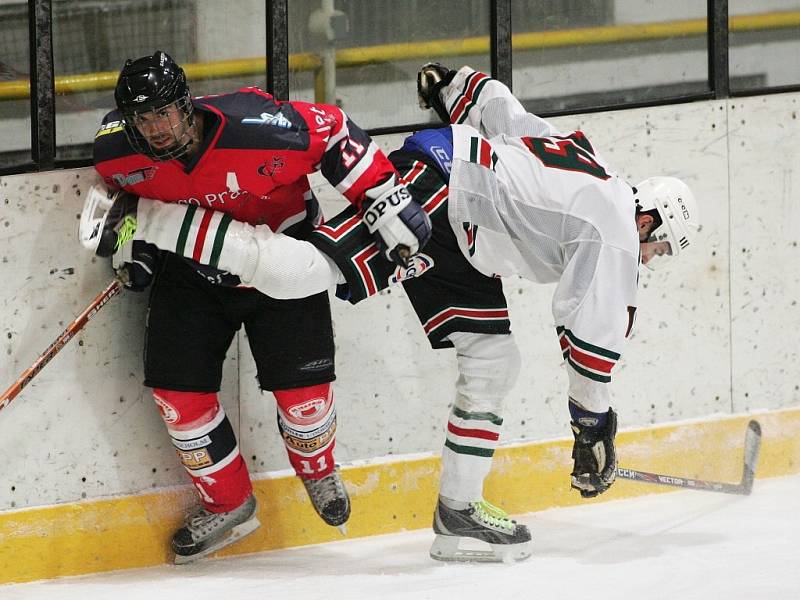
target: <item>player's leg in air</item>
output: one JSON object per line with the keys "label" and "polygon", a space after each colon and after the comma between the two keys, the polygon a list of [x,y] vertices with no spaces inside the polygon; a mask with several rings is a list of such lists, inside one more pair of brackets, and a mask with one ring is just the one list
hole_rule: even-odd
{"label": "player's leg in air", "polygon": [[185,282],[198,278],[192,267],[174,255],[167,255],[165,268],[172,276],[156,283],[150,308],[145,366],[146,384],[155,388],[154,395],[179,456],[200,495],[201,505],[189,514],[183,527],[173,536],[172,545],[178,563],[190,562],[228,545],[257,528],[256,503],[246,465],[240,453],[234,431],[217,398],[225,354],[241,322],[246,328],[262,389],[273,391],[278,407],[278,426],[286,446],[291,464],[304,483],[315,510],[328,525],[341,526],[349,519],[350,502],[334,461],[336,418],[331,382],[334,378],[334,349],[327,293],[296,300],[276,300],[249,290],[209,286],[210,295],[224,295],[224,314],[215,309],[221,299],[212,297],[207,311],[198,305],[205,297],[191,293],[192,310],[175,311],[173,306],[189,306]]}
{"label": "player's leg in air", "polygon": [[260,302],[249,310],[244,323],[257,368],[260,387],[273,393],[277,403],[277,423],[285,445],[290,463],[305,487],[316,511],[327,524],[338,527],[343,531],[350,514],[350,500],[333,457],[337,421],[332,384],[334,377],[334,345],[328,293],[319,293],[309,297],[290,300],[276,300],[259,294]]}

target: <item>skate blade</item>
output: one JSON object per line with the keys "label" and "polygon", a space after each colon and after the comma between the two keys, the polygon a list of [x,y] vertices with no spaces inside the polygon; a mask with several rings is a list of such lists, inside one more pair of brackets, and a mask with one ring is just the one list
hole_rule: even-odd
{"label": "skate blade", "polygon": [[260,527],[260,521],[255,517],[231,529],[228,534],[217,540],[211,545],[198,553],[190,555],[175,555],[174,564],[179,565],[189,564],[232,544],[238,541],[253,532]]}
{"label": "skate blade", "polygon": [[342,525],[338,525],[337,528],[341,534],[343,536],[347,536],[347,529],[346,524],[340,524]]}
{"label": "skate blade", "polygon": [[432,559],[449,562],[469,562],[510,563],[522,561],[532,556],[532,541],[516,544],[487,544],[492,550],[466,549],[460,549],[459,544],[462,539],[471,539],[458,536],[437,535],[430,549],[430,555]]}

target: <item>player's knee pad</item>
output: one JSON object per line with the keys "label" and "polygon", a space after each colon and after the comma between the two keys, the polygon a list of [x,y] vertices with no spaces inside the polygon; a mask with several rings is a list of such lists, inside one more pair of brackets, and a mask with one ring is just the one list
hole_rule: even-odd
{"label": "player's knee pad", "polygon": [[278,405],[278,425],[289,455],[290,461],[300,477],[323,477],[334,469],[332,453],[335,442],[336,416],[331,383],[317,385],[285,390],[273,391]]}
{"label": "player's knee pad", "polygon": [[234,431],[215,393],[188,392],[159,389],[154,389],[153,394],[181,462],[193,477],[203,477],[210,476],[220,471],[240,457],[237,443]]}
{"label": "player's knee pad", "polygon": [[493,412],[499,415],[503,400],[513,387],[519,375],[521,360],[519,351],[512,335],[484,334],[458,332],[448,336],[456,348],[459,377],[456,384],[457,392],[456,404],[459,408],[470,412],[483,411]]}

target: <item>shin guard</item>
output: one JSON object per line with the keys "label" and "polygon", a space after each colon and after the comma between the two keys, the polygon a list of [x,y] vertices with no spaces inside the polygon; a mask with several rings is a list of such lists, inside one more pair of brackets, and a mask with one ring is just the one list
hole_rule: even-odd
{"label": "shin guard", "polygon": [[217,394],[154,389],[153,394],[180,460],[191,478],[205,508],[213,513],[228,512],[239,506],[253,491],[247,467],[240,453],[234,431],[217,398]]}
{"label": "shin guard", "polygon": [[297,475],[304,479],[318,479],[329,475],[334,469],[333,449],[335,445],[336,415],[331,384],[326,383],[318,385],[284,390],[277,390],[273,392],[277,402],[277,415],[278,425],[285,443],[289,460]]}

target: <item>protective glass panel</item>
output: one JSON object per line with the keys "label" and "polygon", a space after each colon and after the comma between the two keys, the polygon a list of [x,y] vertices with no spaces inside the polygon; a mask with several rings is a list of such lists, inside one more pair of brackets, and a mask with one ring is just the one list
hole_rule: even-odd
{"label": "protective glass panel", "polygon": [[53,4],[54,52],[56,84],[58,158],[89,158],[94,135],[103,116],[114,107],[113,90],[120,70],[128,58],[137,58],[162,50],[172,56],[186,71],[191,94],[195,96],[229,92],[245,86],[264,86],[266,77],[265,42],[265,3],[261,0],[224,3],[193,0],[117,0],[101,2],[90,0],[58,0]]}
{"label": "protective glass panel", "polygon": [[515,0],[512,4],[513,40],[513,85],[515,93],[532,112],[577,111],[583,108],[666,99],[706,92],[710,89],[708,79],[707,24],[706,2],[691,0]]}
{"label": "protective glass panel", "polygon": [[4,133],[0,138],[0,169],[31,162],[31,138],[29,58],[28,11],[27,3],[19,2],[0,5],[0,84],[0,129]]}
{"label": "protective glass panel", "polygon": [[127,59],[151,54],[158,49],[169,53],[179,62],[195,61],[195,2],[188,0],[113,0],[100,3],[90,0],[56,0],[53,4],[53,46],[56,95],[56,124],[57,158],[62,159],[85,159],[91,157],[92,140],[104,115],[114,107],[113,90],[120,70]]}
{"label": "protective glass panel", "polygon": [[729,53],[730,89],[734,91],[800,84],[800,17],[800,0],[761,0],[755,3],[748,0],[731,0],[729,4]]}
{"label": "protective glass panel", "polygon": [[434,112],[419,110],[416,95],[416,74],[423,63],[436,61],[455,68],[467,64],[484,71],[490,68],[489,45],[490,0],[373,0],[369,2],[344,0],[326,0],[296,0],[289,4],[290,95],[292,99],[340,105],[360,127],[369,129],[439,121]]}

